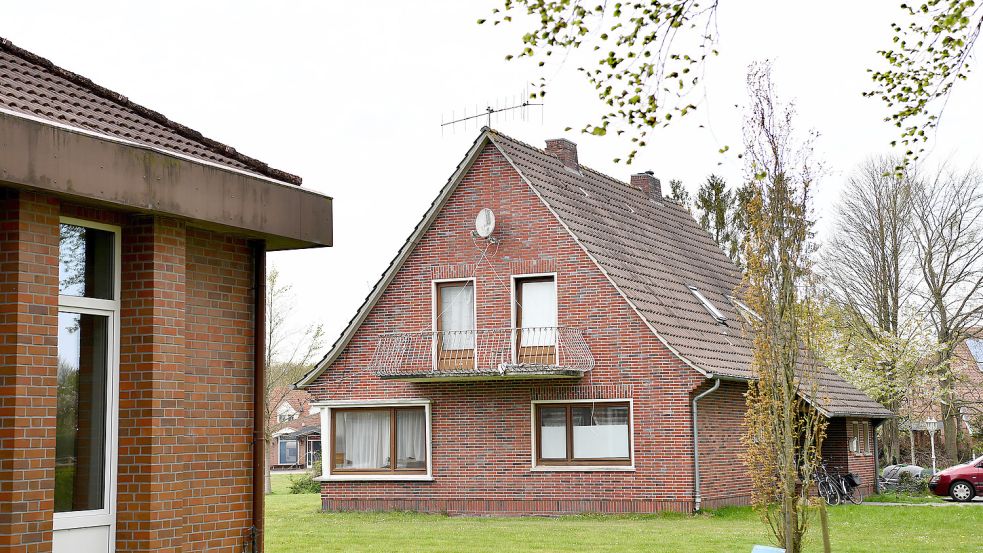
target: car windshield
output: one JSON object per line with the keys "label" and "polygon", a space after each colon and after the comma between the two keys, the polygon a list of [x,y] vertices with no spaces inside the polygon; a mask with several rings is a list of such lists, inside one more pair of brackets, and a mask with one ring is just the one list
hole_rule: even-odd
{"label": "car windshield", "polygon": [[983,464],[983,456],[981,456],[970,463],[973,465],[979,465]]}

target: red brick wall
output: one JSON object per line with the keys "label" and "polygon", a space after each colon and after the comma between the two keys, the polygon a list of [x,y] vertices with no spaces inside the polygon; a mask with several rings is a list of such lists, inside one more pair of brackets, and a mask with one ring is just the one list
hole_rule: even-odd
{"label": "red brick wall", "polygon": [[21,553],[50,552],[52,538],[56,396],[59,214],[122,226],[119,454],[117,509],[117,552],[241,552],[252,520],[251,499],[252,452],[253,314],[252,256],[245,239],[189,228],[177,220],[66,205],[41,195],[0,188],[0,502],[0,550]]}
{"label": "red brick wall", "polygon": [[35,193],[0,189],[0,550],[13,553],[50,552],[52,533],[57,382],[58,203]]}
{"label": "red brick wall", "polygon": [[120,338],[119,458],[117,504],[117,546],[121,551],[136,552],[148,551],[180,552],[184,537],[183,502],[186,490],[184,435],[184,381],[186,358],[184,323],[185,299],[185,226],[169,218],[133,217],[123,228],[122,243]]}
{"label": "red brick wall", "polygon": [[833,418],[829,422],[823,446],[823,457],[829,464],[830,468],[839,467],[840,472],[847,471],[859,475],[862,480],[861,488],[864,494],[868,495],[873,493],[875,478],[874,457],[871,452],[874,440],[870,437],[861,454],[850,452],[849,448],[850,440],[853,436],[853,421],[864,422],[860,419]]}
{"label": "red brick wall", "polygon": [[187,351],[184,386],[185,431],[188,436],[186,470],[189,481],[184,509],[184,551],[239,552],[252,521],[252,483],[253,305],[252,256],[246,240],[197,229],[187,229],[187,296],[185,320]]}
{"label": "red brick wall", "polygon": [[[750,505],[751,482],[742,458],[744,449],[741,442],[746,429],[744,418],[746,411],[747,384],[732,382],[722,382],[720,387],[698,402],[698,423],[700,442],[701,489],[703,508],[710,509],[727,505]],[[697,391],[701,392],[710,387],[708,382]]]}
{"label": "red brick wall", "polygon": [[[427,398],[433,401],[433,482],[328,482],[323,485],[322,498],[324,509],[407,509],[456,512],[532,512],[689,510],[692,506],[692,442],[689,407],[690,393],[704,379],[669,352],[497,151],[487,147],[337,362],[308,389],[316,399]],[[511,327],[510,274],[557,271],[559,326],[583,329],[597,364],[592,373],[578,380],[515,380],[449,383],[385,381],[364,370],[381,332],[432,330],[431,280],[436,277],[476,276],[477,327],[488,329]],[[635,472],[531,472],[531,400],[540,394],[555,397],[583,393],[589,385],[618,385],[634,399]],[[482,206],[494,209],[501,245],[489,248],[486,260],[478,256],[486,243],[475,243],[470,235],[476,214]]]}

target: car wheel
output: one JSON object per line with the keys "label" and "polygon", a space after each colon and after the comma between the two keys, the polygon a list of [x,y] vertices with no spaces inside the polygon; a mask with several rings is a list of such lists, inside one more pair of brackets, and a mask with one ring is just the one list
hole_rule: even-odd
{"label": "car wheel", "polygon": [[950,496],[956,501],[963,502],[971,501],[974,496],[974,492],[972,487],[968,482],[962,481],[956,481],[950,487]]}

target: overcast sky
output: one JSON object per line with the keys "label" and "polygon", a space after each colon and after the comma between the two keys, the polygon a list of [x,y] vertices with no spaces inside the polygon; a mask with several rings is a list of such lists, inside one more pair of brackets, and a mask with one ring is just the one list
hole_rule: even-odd
{"label": "overcast sky", "polygon": [[[529,64],[503,61],[506,54],[517,51],[524,26],[477,26],[500,1],[257,2],[252,1],[80,2],[4,2],[0,34],[17,44],[273,166],[304,176],[304,185],[335,198],[335,248],[271,255],[298,298],[297,323],[324,322],[331,342],[348,321],[475,138],[482,123],[441,131],[441,120],[517,96],[540,74]],[[900,19],[899,0],[810,2],[723,0],[719,10],[720,56],[709,65],[697,115],[656,134],[630,168],[611,161],[629,151],[629,143],[615,137],[595,138],[562,131],[566,127],[580,128],[600,106],[575,68],[588,61],[575,54],[547,72],[551,85],[544,110],[528,112],[528,120],[492,120],[494,128],[538,146],[544,139],[565,136],[578,143],[580,162],[625,180],[633,172],[652,169],[663,182],[679,177],[692,192],[713,171],[735,186],[743,173],[737,156],[721,157],[716,151],[725,145],[739,151],[746,65],[755,60],[773,59],[778,93],[797,102],[800,128],[820,131],[817,153],[828,169],[817,191],[816,212],[822,239],[844,180],[865,156],[887,152],[894,129],[883,122],[881,101],[860,97],[871,85],[866,69],[879,62],[875,50],[890,44],[890,22]],[[952,97],[933,145],[932,160],[949,159],[960,167],[976,162],[983,143],[979,98],[983,98],[983,76],[974,74]]]}

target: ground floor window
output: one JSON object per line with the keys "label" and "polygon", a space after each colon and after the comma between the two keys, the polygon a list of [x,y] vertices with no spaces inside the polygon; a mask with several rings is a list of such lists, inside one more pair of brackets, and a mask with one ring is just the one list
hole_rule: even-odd
{"label": "ground floor window", "polygon": [[279,439],[279,464],[284,465],[292,465],[297,464],[298,458],[298,443],[296,439]]}
{"label": "ground floor window", "polygon": [[335,408],[331,410],[331,474],[353,473],[358,474],[426,474],[428,470],[428,429],[426,408],[421,406]]}
{"label": "ground floor window", "polygon": [[631,411],[629,402],[619,401],[604,402],[542,403],[534,404],[536,465],[547,466],[626,466],[631,464]]}

